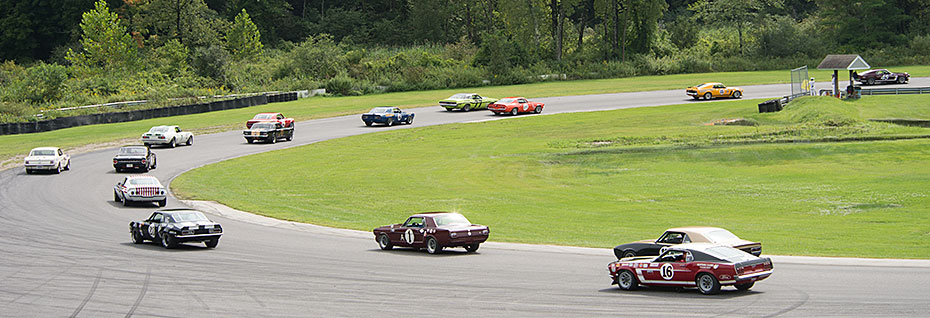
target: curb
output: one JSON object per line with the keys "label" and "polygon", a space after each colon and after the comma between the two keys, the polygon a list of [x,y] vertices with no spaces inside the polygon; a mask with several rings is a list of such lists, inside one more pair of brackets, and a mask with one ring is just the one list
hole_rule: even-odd
{"label": "curb", "polygon": [[[235,220],[253,224],[277,228],[339,236],[343,237],[370,240],[375,241],[372,232],[336,228],[304,223],[276,219],[234,209],[213,201],[181,200],[182,203],[192,208],[215,215]],[[764,255],[773,259],[774,263],[783,264],[870,267],[913,267],[930,268],[930,260],[912,259],[885,259],[799,256],[777,255]],[[569,254],[606,257],[606,261],[615,259],[612,249],[568,246],[527,244],[498,242],[485,242],[483,246],[495,249],[532,252]]]}

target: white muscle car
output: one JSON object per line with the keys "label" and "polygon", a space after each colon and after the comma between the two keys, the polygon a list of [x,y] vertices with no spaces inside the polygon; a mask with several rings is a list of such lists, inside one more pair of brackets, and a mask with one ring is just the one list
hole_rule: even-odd
{"label": "white muscle car", "polygon": [[156,145],[166,145],[172,148],[179,144],[185,144],[189,146],[193,144],[193,136],[191,132],[184,132],[177,126],[172,126],[154,126],[146,133],[141,136],[142,143],[147,146]]}
{"label": "white muscle car", "polygon": [[24,161],[25,170],[28,175],[38,170],[51,171],[59,173],[63,170],[70,170],[70,156],[64,153],[60,148],[54,147],[40,147],[31,150],[29,154]]}
{"label": "white muscle car", "polygon": [[128,176],[114,186],[114,201],[118,202],[122,202],[124,206],[128,205],[132,202],[157,202],[159,206],[164,207],[166,204],[166,191],[164,187],[157,178],[147,175],[138,175],[136,176]]}

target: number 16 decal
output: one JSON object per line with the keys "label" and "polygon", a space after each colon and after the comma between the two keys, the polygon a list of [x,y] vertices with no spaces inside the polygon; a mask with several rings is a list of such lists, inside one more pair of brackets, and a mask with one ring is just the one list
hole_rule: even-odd
{"label": "number 16 decal", "polygon": [[667,280],[671,280],[674,276],[674,272],[673,265],[669,263],[664,263],[666,264],[663,264],[660,270],[661,275],[663,279]]}

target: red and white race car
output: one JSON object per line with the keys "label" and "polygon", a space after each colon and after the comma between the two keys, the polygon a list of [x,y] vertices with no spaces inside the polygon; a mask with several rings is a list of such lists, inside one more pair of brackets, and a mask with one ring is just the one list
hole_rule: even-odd
{"label": "red and white race car", "polygon": [[259,113],[254,116],[252,120],[248,120],[246,124],[247,128],[251,128],[252,124],[259,122],[266,122],[268,121],[277,122],[281,127],[286,128],[293,127],[294,122],[294,118],[286,118],[283,114],[279,113]]}
{"label": "red and white race car", "polygon": [[541,113],[545,103],[537,102],[532,102],[522,97],[508,97],[499,100],[496,102],[489,105],[488,109],[496,115],[506,113],[513,115],[517,115],[519,113]]}
{"label": "red and white race car", "polygon": [[754,283],[770,276],[773,271],[773,264],[768,257],[757,257],[735,248],[705,243],[692,243],[672,246],[658,257],[631,257],[612,262],[607,266],[613,283],[623,290],[635,290],[640,284],[644,285],[682,287],[697,287],[702,294],[714,294],[719,292],[721,287],[731,285],[742,291],[750,289]]}

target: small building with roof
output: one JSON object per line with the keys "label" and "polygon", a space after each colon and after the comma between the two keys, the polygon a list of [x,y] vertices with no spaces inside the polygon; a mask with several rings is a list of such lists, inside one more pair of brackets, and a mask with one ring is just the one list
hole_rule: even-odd
{"label": "small building with roof", "polygon": [[849,74],[849,85],[854,87],[854,72],[858,70],[866,70],[872,67],[860,56],[856,54],[832,54],[826,56],[818,66],[817,69],[824,70],[834,70],[833,74],[836,81],[832,83],[835,94],[839,94],[839,81],[838,74],[840,70],[847,70]]}

